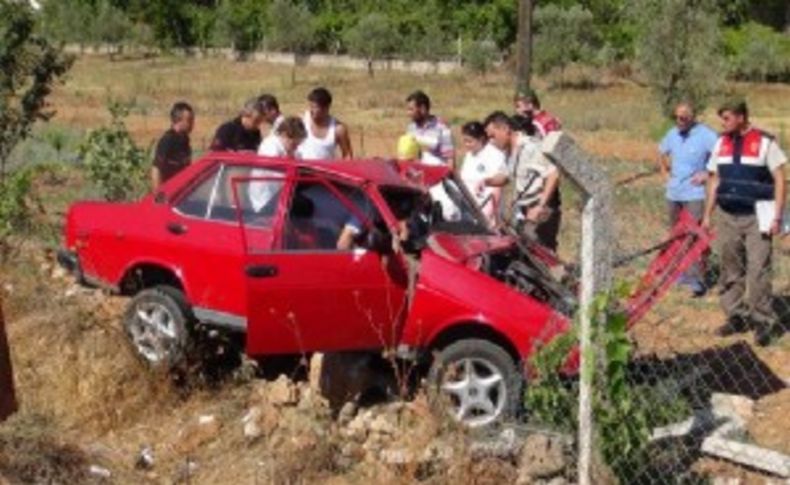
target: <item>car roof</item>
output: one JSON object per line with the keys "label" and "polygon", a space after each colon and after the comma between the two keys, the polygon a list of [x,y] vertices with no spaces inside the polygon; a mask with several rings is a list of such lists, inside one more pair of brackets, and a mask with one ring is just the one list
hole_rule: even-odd
{"label": "car roof", "polygon": [[370,182],[379,185],[417,189],[421,189],[422,185],[411,181],[403,175],[399,162],[377,158],[368,159],[311,161],[280,158],[263,157],[251,152],[209,152],[194,163],[212,163],[218,161],[227,162],[235,165],[240,164],[258,166],[262,168],[271,167],[295,166],[317,172],[335,176],[356,183]]}

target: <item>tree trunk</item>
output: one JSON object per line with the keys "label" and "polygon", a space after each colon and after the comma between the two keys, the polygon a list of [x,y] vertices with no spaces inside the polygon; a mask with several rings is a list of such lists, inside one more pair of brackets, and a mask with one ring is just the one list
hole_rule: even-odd
{"label": "tree trunk", "polygon": [[14,388],[13,375],[11,364],[10,352],[5,331],[5,324],[2,311],[2,301],[0,298],[0,421],[4,420],[16,411],[17,407]]}
{"label": "tree trunk", "polygon": [[518,30],[516,56],[516,89],[520,89],[529,88],[531,79],[532,45],[532,38],[533,34],[532,23],[534,0],[519,0],[518,21]]}
{"label": "tree trunk", "polygon": [[294,54],[294,59],[291,71],[291,87],[295,87],[296,83],[296,73],[297,65],[298,61],[297,54]]}
{"label": "tree trunk", "polygon": [[373,63],[373,59],[368,59],[367,62],[367,68],[370,79],[374,77],[374,70]]}

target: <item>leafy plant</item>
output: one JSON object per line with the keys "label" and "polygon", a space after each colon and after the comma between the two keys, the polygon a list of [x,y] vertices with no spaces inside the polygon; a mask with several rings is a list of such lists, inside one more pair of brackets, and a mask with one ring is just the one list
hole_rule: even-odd
{"label": "leafy plant", "polygon": [[13,172],[6,178],[0,182],[0,246],[4,246],[4,241],[14,232],[23,229],[29,219],[29,207],[27,203],[28,195],[32,185],[32,171],[25,169],[21,169]]}
{"label": "leafy plant", "polygon": [[296,62],[300,55],[307,54],[314,45],[315,31],[314,20],[310,11],[302,4],[294,4],[287,0],[274,0],[269,7],[267,13],[271,27],[271,43],[272,47],[294,53],[294,64],[292,69],[291,78],[292,86],[296,80]]}
{"label": "leafy plant", "polygon": [[692,101],[700,112],[712,95],[718,91],[724,75],[724,69],[720,48],[721,33],[714,0],[702,0],[691,2],[684,0],[638,0],[632,4],[632,15],[640,33],[637,45],[637,59],[665,114],[669,116],[677,103],[683,100]]}
{"label": "leafy plant", "polygon": [[106,199],[112,201],[127,200],[144,192],[144,172],[145,152],[135,144],[124,123],[124,118],[128,115],[129,107],[113,101],[108,107],[112,118],[109,125],[89,132],[79,150],[80,155],[89,179],[98,186]]}
{"label": "leafy plant", "polygon": [[[624,483],[628,482],[636,469],[649,458],[646,454],[648,439],[653,427],[666,424],[687,415],[690,407],[674,392],[670,392],[658,385],[635,384],[629,380],[628,371],[632,349],[627,333],[627,317],[622,311],[614,310],[614,296],[626,294],[623,288],[609,294],[602,295],[595,299],[590,310],[592,325],[592,342],[598,353],[592,364],[593,394],[593,415],[597,448],[606,462]],[[529,385],[526,397],[527,410],[535,421],[565,432],[575,432],[578,420],[578,382],[563,378],[559,371],[577,342],[576,327],[570,331],[554,339],[536,353],[530,362],[537,376]]]}
{"label": "leafy plant", "polygon": [[373,62],[392,52],[395,48],[395,32],[386,15],[379,13],[371,13],[364,17],[353,27],[346,31],[345,41],[351,54],[362,56],[366,59],[369,76],[374,77]]}
{"label": "leafy plant", "polygon": [[498,55],[497,47],[493,40],[486,39],[469,42],[463,55],[463,59],[467,67],[473,72],[483,76],[491,70]]}
{"label": "leafy plant", "polygon": [[565,67],[574,62],[583,62],[591,60],[595,48],[598,44],[593,26],[593,14],[578,4],[566,9],[552,4],[536,8],[535,15],[535,22],[536,32],[534,42],[535,69],[538,73],[546,74],[558,68],[562,79]]}
{"label": "leafy plant", "polygon": [[14,2],[2,0],[0,4],[0,181],[4,179],[8,157],[12,150],[18,143],[29,135],[36,121],[49,119],[53,113],[47,109],[46,100],[57,80],[63,76],[71,65],[72,59],[34,32],[35,20],[27,2]]}

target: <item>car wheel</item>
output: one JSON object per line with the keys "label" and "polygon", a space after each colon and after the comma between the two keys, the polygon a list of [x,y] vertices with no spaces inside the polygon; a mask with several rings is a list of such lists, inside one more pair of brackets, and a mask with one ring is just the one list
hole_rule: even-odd
{"label": "car wheel", "polygon": [[182,291],[166,286],[157,286],[140,292],[131,300],[124,317],[124,328],[133,346],[140,357],[149,365],[156,368],[175,368],[185,360],[187,346],[189,342],[188,323],[191,319],[191,312]]}
{"label": "car wheel", "polygon": [[441,350],[435,358],[430,368],[428,378],[431,400],[439,412],[447,414],[453,419],[471,428],[480,428],[515,417],[522,401],[523,379],[513,358],[501,347],[486,340],[476,339],[466,339],[454,343]]}

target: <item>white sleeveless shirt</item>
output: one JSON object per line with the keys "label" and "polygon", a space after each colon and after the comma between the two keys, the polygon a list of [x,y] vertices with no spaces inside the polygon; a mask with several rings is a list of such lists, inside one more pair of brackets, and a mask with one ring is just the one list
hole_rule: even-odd
{"label": "white sleeveless shirt", "polygon": [[308,160],[332,160],[336,158],[336,120],[330,116],[329,126],[326,134],[322,139],[315,136],[312,130],[313,121],[309,112],[306,112],[303,117],[303,121],[307,132],[307,136],[297,149],[297,158]]}

